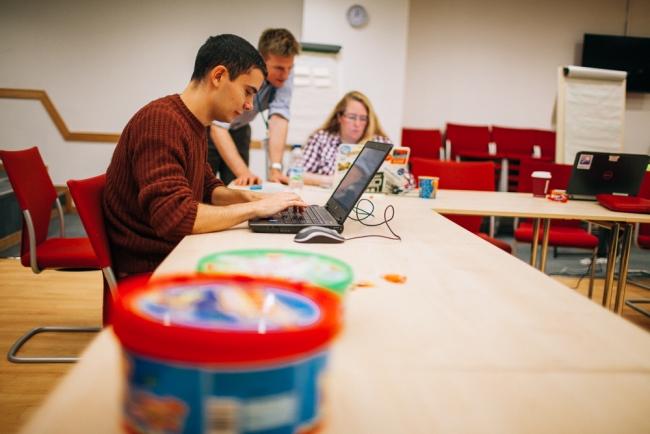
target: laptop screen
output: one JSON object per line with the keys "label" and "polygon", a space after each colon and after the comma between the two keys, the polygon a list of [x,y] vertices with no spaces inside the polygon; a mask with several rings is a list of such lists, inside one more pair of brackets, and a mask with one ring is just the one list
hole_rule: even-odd
{"label": "laptop screen", "polygon": [[329,202],[333,202],[341,209],[336,212],[345,218],[350,212],[365,190],[393,145],[381,144],[368,141],[334,192]]}

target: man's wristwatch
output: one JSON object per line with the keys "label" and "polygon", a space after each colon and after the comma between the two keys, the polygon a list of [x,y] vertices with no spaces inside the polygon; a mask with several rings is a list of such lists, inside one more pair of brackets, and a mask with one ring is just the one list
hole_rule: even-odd
{"label": "man's wristwatch", "polygon": [[282,163],[276,162],[274,164],[273,162],[270,166],[271,169],[276,169],[282,172],[283,167]]}

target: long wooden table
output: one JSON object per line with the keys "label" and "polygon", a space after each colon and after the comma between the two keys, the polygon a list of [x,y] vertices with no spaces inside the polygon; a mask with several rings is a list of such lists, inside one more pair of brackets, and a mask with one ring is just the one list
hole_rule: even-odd
{"label": "long wooden table", "polygon": [[[245,224],[223,232],[186,237],[157,270],[156,276],[192,272],[203,255],[238,248],[285,248],[330,255],[352,264],[356,281],[367,281],[375,286],[353,289],[346,300],[346,327],[333,345],[327,385],[323,433],[447,433],[650,432],[647,409],[650,404],[650,335],[536,270],[431,211],[433,200],[376,196],[373,223],[379,222],[387,204],[395,206],[395,217],[390,225],[403,241],[367,238],[327,245],[294,243],[292,234],[252,234]],[[90,345],[80,361],[24,428],[23,433],[119,432],[119,406],[122,387],[119,346],[110,328],[106,330]],[[385,227],[370,228],[348,219],[343,234],[347,237],[372,234],[391,235]],[[323,203],[329,194],[307,191],[303,194],[310,202]],[[407,276],[404,284],[391,283],[381,276],[393,273]],[[446,194],[440,193],[438,205],[443,206]]]}
{"label": "long wooden table", "polygon": [[[623,308],[627,275],[634,223],[650,223],[650,214],[626,213],[611,211],[594,201],[583,201],[571,200],[567,202],[556,202],[543,198],[534,197],[529,193],[487,192],[447,190],[439,190],[436,199],[431,201],[431,209],[443,214],[496,216],[504,217],[533,218],[534,224],[531,251],[531,266],[536,267],[540,223],[544,226],[540,259],[540,270],[544,271],[547,257],[550,219],[567,219],[584,220],[610,229],[610,245],[602,305],[609,308],[611,304],[611,298],[619,240],[619,233],[623,233],[623,242],[621,250],[621,260],[619,266],[619,277],[615,300],[614,311],[620,315]],[[595,267],[591,267],[591,280],[589,294],[591,299]]]}

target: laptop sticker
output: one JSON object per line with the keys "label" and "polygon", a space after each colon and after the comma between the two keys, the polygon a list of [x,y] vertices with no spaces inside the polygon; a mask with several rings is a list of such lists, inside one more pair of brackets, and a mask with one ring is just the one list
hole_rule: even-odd
{"label": "laptop sticker", "polygon": [[407,163],[408,155],[408,150],[404,149],[394,149],[391,161],[392,164],[405,164]]}
{"label": "laptop sticker", "polygon": [[612,162],[618,162],[618,161],[620,157],[619,155],[610,155],[609,157],[609,161]]}
{"label": "laptop sticker", "polygon": [[586,154],[582,154],[579,160],[577,165],[577,169],[582,169],[589,170],[591,166],[593,158],[593,155]]}

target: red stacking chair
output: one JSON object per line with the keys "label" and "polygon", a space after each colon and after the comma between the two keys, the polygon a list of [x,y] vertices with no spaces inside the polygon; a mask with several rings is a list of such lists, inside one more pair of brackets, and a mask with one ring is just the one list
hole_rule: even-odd
{"label": "red stacking chair", "polygon": [[541,155],[538,158],[542,161],[547,161],[554,162],[556,155],[556,132],[551,130],[539,130],[535,129],[533,131],[535,139],[535,145],[539,146]]}
{"label": "red stacking chair", "polygon": [[[646,249],[650,249],[650,224],[644,223],[639,225],[635,239],[637,247]],[[637,196],[643,198],[650,199],[650,170],[645,175],[638,193]]]}
{"label": "red stacking chair", "polygon": [[[577,220],[552,219],[550,223],[548,245],[555,247],[569,247],[596,250],[598,245],[598,238],[580,226],[581,222]],[[528,159],[521,161],[519,172],[518,193],[532,193],[532,171],[550,171],[552,175],[549,185],[549,189],[566,189],[573,165],[565,165]],[[515,242],[514,249],[516,255],[517,243],[532,243],[533,225],[532,221],[522,221],[515,230],[514,235]],[[541,244],[544,230],[540,228],[538,240]]]}
{"label": "red stacking chair", "polygon": [[[439,183],[439,189],[488,191],[494,191],[493,177],[494,173],[494,162],[456,162],[442,161],[418,158],[411,158],[411,164],[412,172],[415,177],[422,176],[435,176],[440,178]],[[444,215],[450,220],[482,238],[505,251],[511,253],[512,249],[509,244],[479,232],[483,216],[475,216]]]}
{"label": "red stacking chair", "polygon": [[447,123],[446,128],[446,133],[447,149],[446,154],[448,159],[458,161],[464,160],[469,161],[493,161],[495,169],[493,176],[493,183],[501,188],[506,185],[500,186],[505,155],[499,152],[497,147],[497,153],[493,154],[489,154],[489,145],[492,141],[492,139],[489,126],[476,126]]}
{"label": "red stacking chair", "polygon": [[105,227],[102,203],[106,180],[106,174],[83,180],[69,180],[67,184],[71,195],[75,203],[79,216],[88,236],[97,258],[104,277],[103,320],[104,325],[108,325],[112,306],[112,302],[116,292],[117,282],[113,268],[113,264],[109,242]]}
{"label": "red stacking chair", "polygon": [[519,166],[519,161],[523,159],[531,158],[533,154],[533,149],[535,145],[535,137],[534,130],[530,129],[526,129],[492,126],[492,138],[497,147],[498,152],[505,155],[507,162],[507,191],[517,191],[517,186]]}
{"label": "red stacking chair", "polygon": [[[0,155],[11,185],[23,214],[23,224],[20,251],[22,266],[31,267],[33,272],[38,274],[44,269],[99,269],[99,264],[88,238],[65,238],[64,217],[59,199],[38,149],[34,147],[29,149],[18,151],[0,151]],[[36,334],[44,332],[95,332],[102,329],[95,327],[73,327],[45,326],[32,329],[18,340],[9,351],[8,358],[10,362],[21,363],[73,362],[79,358],[51,357],[17,357],[16,354],[22,345]],[[61,236],[47,239],[53,204],[55,204],[59,215]]]}
{"label": "red stacking chair", "polygon": [[[646,223],[641,224],[637,223],[635,226],[634,243],[637,248],[641,250],[650,249],[650,224]],[[650,172],[646,172],[644,179],[637,195],[639,197],[650,199]],[[645,304],[650,303],[650,299],[644,299],[640,300],[627,300],[626,304],[638,311],[650,317],[650,312],[649,312],[640,308],[634,304]],[[640,287],[650,290],[650,286],[636,279],[632,279],[628,277],[627,282]],[[641,271],[647,275],[649,272],[645,270]]]}
{"label": "red stacking chair", "polygon": [[533,148],[535,144],[535,132],[531,129],[526,129],[492,126],[492,140],[496,143],[498,152],[504,154],[508,159],[512,159],[530,158],[533,154]]}
{"label": "red stacking chair", "polygon": [[497,156],[489,154],[489,144],[491,141],[490,126],[476,126],[447,123],[446,128],[446,140],[451,143],[448,156],[452,160],[457,160],[464,157],[470,158],[493,159],[504,157],[500,155]]}
{"label": "red stacking chair", "polygon": [[401,146],[410,147],[410,157],[417,157],[435,159],[444,159],[443,155],[442,138],[440,130],[436,129],[419,129],[403,128]]}

